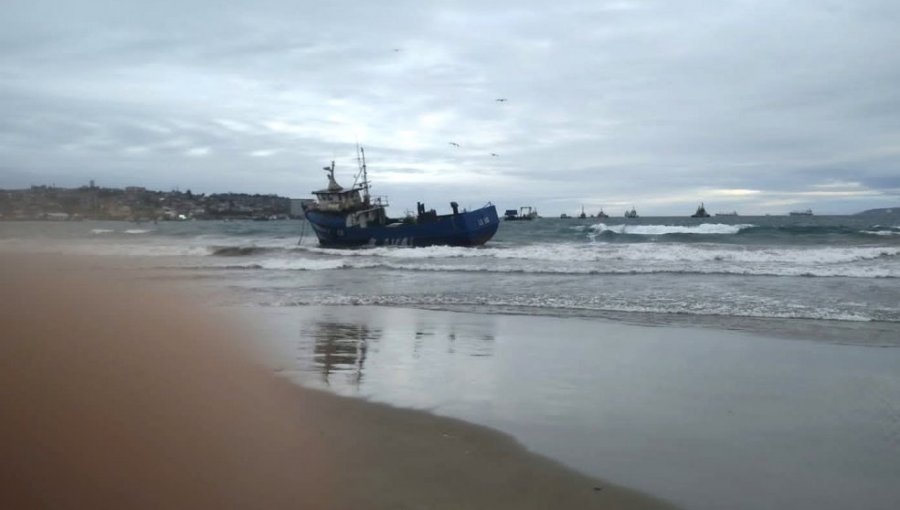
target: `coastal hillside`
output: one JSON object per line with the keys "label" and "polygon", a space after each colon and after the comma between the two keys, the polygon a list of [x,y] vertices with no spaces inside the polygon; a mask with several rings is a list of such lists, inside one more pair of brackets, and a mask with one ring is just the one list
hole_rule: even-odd
{"label": "coastal hillside", "polygon": [[857,215],[873,215],[896,214],[900,214],[900,205],[895,207],[883,208],[869,209],[855,214]]}

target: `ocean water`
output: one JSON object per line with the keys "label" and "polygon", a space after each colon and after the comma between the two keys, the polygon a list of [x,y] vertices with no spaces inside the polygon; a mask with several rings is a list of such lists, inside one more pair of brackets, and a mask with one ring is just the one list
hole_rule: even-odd
{"label": "ocean water", "polygon": [[900,324],[900,213],[878,216],[751,217],[603,219],[541,219],[529,222],[504,222],[493,240],[479,248],[442,247],[414,248],[383,247],[348,250],[320,248],[304,221],[269,221],[130,223],[0,223],[0,247],[150,257],[152,265],[227,282],[238,301],[279,307],[344,304],[394,306],[492,313],[596,316],[648,323],[680,323],[818,336],[841,342],[899,343],[896,325]]}
{"label": "ocean water", "polygon": [[320,248],[303,221],[123,223],[110,222],[0,223],[0,251],[27,251],[118,256],[154,270],[142,274],[211,288],[221,305],[247,317],[261,333],[253,340],[271,348],[273,365],[286,377],[334,392],[456,417],[509,432],[527,447],[597,477],[654,494],[693,510],[896,508],[900,492],[900,320],[900,214],[883,216],[591,219],[547,219],[502,224],[496,237],[482,248],[371,248],[339,250]]}

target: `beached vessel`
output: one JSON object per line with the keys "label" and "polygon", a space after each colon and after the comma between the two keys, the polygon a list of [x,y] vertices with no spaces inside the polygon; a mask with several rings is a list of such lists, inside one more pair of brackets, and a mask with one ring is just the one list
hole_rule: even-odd
{"label": "beached vessel", "polygon": [[694,214],[691,215],[692,218],[709,218],[710,214],[705,210],[705,206],[702,202]]}
{"label": "beached vessel", "polygon": [[472,246],[484,244],[496,233],[499,223],[496,208],[490,203],[474,211],[459,210],[457,202],[451,202],[452,214],[439,215],[432,209],[427,211],[423,203],[417,203],[417,213],[403,218],[391,218],[386,215],[387,200],[383,197],[370,197],[364,151],[359,149],[359,170],[353,186],[346,190],[337,183],[334,176],[335,164],[324,168],[327,172],[328,188],[312,192],[316,200],[302,203],[303,212],[316,234],[320,245],[334,247],[380,246],[385,245],[412,246],[451,245],[456,246]]}
{"label": "beached vessel", "polygon": [[522,206],[519,210],[511,209],[506,210],[504,214],[504,220],[511,221],[528,220],[532,220],[539,217],[536,209],[531,206]]}

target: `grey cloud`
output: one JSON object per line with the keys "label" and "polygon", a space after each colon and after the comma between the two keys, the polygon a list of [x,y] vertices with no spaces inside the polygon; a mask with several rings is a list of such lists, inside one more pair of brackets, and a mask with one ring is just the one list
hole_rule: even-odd
{"label": "grey cloud", "polygon": [[[284,192],[300,196],[320,184],[319,168],[333,157],[352,168],[354,139],[371,148],[376,171],[391,172],[388,192],[400,203],[439,199],[443,192],[513,205],[526,200],[542,209],[562,207],[564,200],[625,201],[650,204],[646,213],[677,213],[703,199],[703,189],[760,189],[760,196],[741,197],[741,207],[778,213],[764,204],[775,194],[791,194],[818,210],[815,200],[799,193],[829,181],[859,182],[883,194],[869,198],[874,206],[897,204],[897,149],[900,144],[900,56],[889,49],[900,47],[900,11],[894,2],[701,2],[697,1],[535,2],[398,2],[386,7],[374,3],[270,1],[223,5],[213,2],[97,2],[12,2],[0,24],[0,168],[0,188],[39,182],[42,175],[73,184],[94,178],[141,185]],[[827,202],[836,212],[857,210],[857,200]],[[492,187],[466,182],[475,173]],[[452,186],[444,182],[448,174],[460,176]],[[462,144],[462,150],[450,151],[449,140]],[[433,175],[434,187],[421,179]]]}

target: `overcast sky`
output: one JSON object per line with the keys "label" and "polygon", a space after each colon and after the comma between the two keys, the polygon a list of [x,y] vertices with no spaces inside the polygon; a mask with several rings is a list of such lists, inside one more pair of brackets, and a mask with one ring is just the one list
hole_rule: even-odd
{"label": "overcast sky", "polygon": [[389,196],[395,215],[423,199],[441,211],[451,199],[472,207],[491,200],[502,209],[534,204],[546,216],[602,208],[616,217],[633,204],[641,214],[689,214],[702,200],[712,212],[777,213],[803,208],[835,213],[900,205],[900,2],[895,0],[811,1],[553,0],[403,2],[257,0],[247,3],[199,1],[4,0],[0,22],[0,188],[20,188],[33,184],[126,186],[211,192],[233,191],[302,197],[326,184],[321,168],[336,159],[339,183],[352,183],[356,141],[366,148],[375,193]]}

